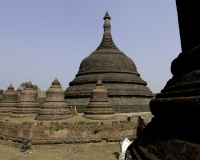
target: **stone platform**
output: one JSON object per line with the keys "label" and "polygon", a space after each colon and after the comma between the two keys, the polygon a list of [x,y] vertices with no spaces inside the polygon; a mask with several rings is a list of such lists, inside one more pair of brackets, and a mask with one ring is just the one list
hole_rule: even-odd
{"label": "stone platform", "polygon": [[102,142],[106,144],[112,142],[118,142],[122,140],[126,137],[132,140],[136,139],[140,129],[146,123],[141,123],[141,116],[144,122],[148,119],[148,122],[152,118],[152,114],[144,114],[140,115],[128,117],[125,115],[118,115],[116,119],[111,121],[112,120],[103,120],[105,121],[98,120],[94,120],[86,119],[81,116],[75,116],[70,119],[57,121],[38,121],[34,120],[34,116],[30,117],[18,118],[0,117],[0,139],[6,141],[14,142],[23,145],[28,143],[32,145],[44,145],[67,144],[81,144],[100,143]]}

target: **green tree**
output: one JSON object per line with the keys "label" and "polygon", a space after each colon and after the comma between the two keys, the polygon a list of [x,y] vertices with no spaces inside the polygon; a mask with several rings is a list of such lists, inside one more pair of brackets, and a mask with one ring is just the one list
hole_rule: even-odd
{"label": "green tree", "polygon": [[[25,82],[21,84],[21,89],[24,90],[25,89],[28,82]],[[37,91],[37,92],[40,91],[41,91],[39,87],[37,85],[33,85],[33,89]]]}
{"label": "green tree", "polygon": [[37,92],[40,91],[41,91],[39,87],[37,85],[33,85],[33,87]]}
{"label": "green tree", "polygon": [[25,82],[21,84],[21,89],[24,90],[26,88],[26,84],[29,82]]}
{"label": "green tree", "polygon": [[0,95],[2,95],[4,91],[3,89],[0,89]]}

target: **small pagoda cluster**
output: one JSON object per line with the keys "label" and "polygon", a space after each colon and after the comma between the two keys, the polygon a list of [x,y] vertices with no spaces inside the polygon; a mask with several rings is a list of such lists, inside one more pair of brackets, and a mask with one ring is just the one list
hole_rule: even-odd
{"label": "small pagoda cluster", "polygon": [[19,118],[32,116],[36,116],[35,119],[38,120],[57,120],[66,119],[72,117],[70,110],[67,104],[64,99],[64,91],[61,87],[60,82],[56,79],[52,82],[52,86],[47,90],[46,94],[47,94],[45,103],[41,106],[38,102],[38,98],[37,100],[38,95],[37,91],[35,91],[31,82],[29,81],[26,85],[25,89],[21,91],[20,87],[15,91],[11,83],[7,90],[3,93],[2,98],[2,102],[0,106],[0,115],[3,116],[9,116],[13,118]]}
{"label": "small pagoda cluster", "polygon": [[99,79],[96,84],[96,85],[92,90],[91,94],[91,98],[88,104],[83,116],[90,119],[100,120],[115,119],[116,117],[114,113],[114,111],[108,99],[108,92],[106,88],[104,86],[100,79]]}
{"label": "small pagoda cluster", "polygon": [[[38,94],[34,89],[32,84],[29,80],[24,90],[21,90],[20,87],[15,91],[11,83],[8,88],[3,94],[2,98],[2,102],[0,106],[0,115],[9,116],[13,118],[19,118],[31,116],[35,116],[35,120],[59,120],[71,118],[72,116],[71,112],[64,98],[65,96],[64,90],[61,87],[60,83],[56,77],[52,84],[52,86],[47,90],[46,95],[46,99],[42,106],[38,103],[37,98]],[[110,103],[108,99],[108,92],[99,78],[95,86],[91,92],[91,98],[88,104],[83,116],[90,119],[99,120],[115,119],[116,117]]]}

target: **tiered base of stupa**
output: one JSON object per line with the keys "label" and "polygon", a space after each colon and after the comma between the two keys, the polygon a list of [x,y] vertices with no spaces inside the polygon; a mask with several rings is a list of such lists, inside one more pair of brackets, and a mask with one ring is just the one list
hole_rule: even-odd
{"label": "tiered base of stupa", "polygon": [[89,119],[104,120],[110,119],[114,119],[116,118],[116,114],[115,116],[113,109],[111,107],[109,102],[90,102],[85,111],[83,116]]}
{"label": "tiered base of stupa", "polygon": [[3,102],[0,106],[0,116],[10,116],[12,114],[13,110],[17,109],[15,108],[17,107],[13,107],[16,106],[16,103],[9,103],[3,104]]}
{"label": "tiered base of stupa", "polygon": [[[87,105],[91,97],[91,91],[92,89],[95,85],[96,81],[96,77],[102,76],[100,77],[104,80],[103,82],[106,89],[107,87],[108,93],[108,99],[115,113],[122,113],[143,112],[148,112],[150,111],[149,107],[149,103],[153,96],[152,92],[149,89],[149,88],[144,85],[130,84],[121,84],[121,82],[117,83],[107,83],[112,80],[111,78],[107,78],[108,74],[105,75],[101,73],[102,74],[94,74],[92,78],[94,82],[93,84],[85,84],[75,85],[68,87],[65,93],[65,99],[69,107],[70,106],[76,106],[78,114],[79,113],[84,113],[84,111],[87,107]],[[127,74],[122,74],[127,77],[129,75]],[[117,76],[112,74],[113,78]],[[121,77],[120,76],[121,80],[125,77]],[[91,77],[87,77],[85,78],[89,78]],[[80,77],[75,77],[78,78]]]}
{"label": "tiered base of stupa", "polygon": [[39,112],[40,108],[39,104],[36,102],[31,102],[33,103],[29,102],[25,102],[20,104],[19,105],[13,112],[12,111],[11,117],[16,118],[26,117],[35,115]]}
{"label": "tiered base of stupa", "polygon": [[38,115],[36,115],[35,119],[38,120],[58,120],[67,119],[72,117],[70,110],[67,106],[68,105],[64,102],[45,102],[42,107],[44,107],[39,111]]}
{"label": "tiered base of stupa", "polygon": [[[114,97],[108,98],[110,102],[112,105],[112,107],[116,114],[117,113],[125,113],[142,112],[150,112],[149,105],[149,103],[152,98],[148,98],[132,97],[126,97],[120,96],[122,97]],[[68,106],[76,106],[78,114],[79,113],[84,113],[84,112],[87,107],[87,105],[90,99],[88,95],[88,98],[81,98],[73,99],[75,98],[70,99],[66,99],[66,104],[67,102]]]}

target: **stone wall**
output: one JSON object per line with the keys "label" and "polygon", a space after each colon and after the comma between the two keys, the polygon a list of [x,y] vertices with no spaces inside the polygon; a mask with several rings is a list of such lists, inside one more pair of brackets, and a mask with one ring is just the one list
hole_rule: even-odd
{"label": "stone wall", "polygon": [[131,140],[135,140],[138,135],[138,131],[144,129],[145,119],[138,116],[132,116],[126,121],[108,121],[104,122],[100,121],[95,122],[87,122],[83,121],[77,122],[36,122],[27,122],[17,123],[4,120],[0,120],[0,139],[7,141],[15,142],[24,144],[22,143],[28,140],[32,145],[62,144],[90,143],[113,142],[118,142],[122,140],[126,137]]}

